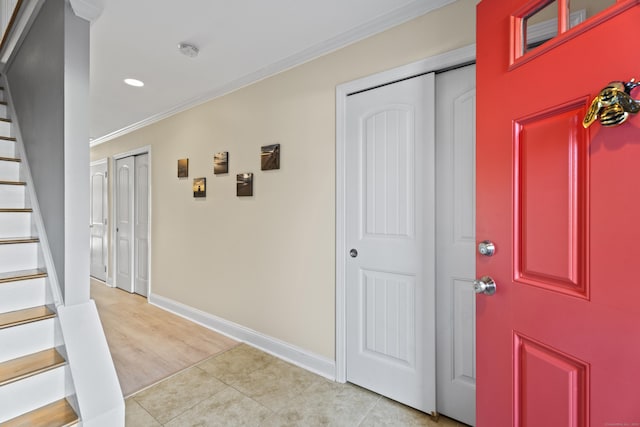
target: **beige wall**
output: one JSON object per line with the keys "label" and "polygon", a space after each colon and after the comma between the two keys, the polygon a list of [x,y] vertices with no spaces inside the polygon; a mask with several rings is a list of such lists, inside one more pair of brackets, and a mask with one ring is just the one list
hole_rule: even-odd
{"label": "beige wall", "polygon": [[[94,148],[91,155],[93,161],[147,145],[152,146],[152,293],[178,301],[330,359],[334,359],[335,321],[335,89],[339,84],[471,44],[475,41],[475,0],[460,0],[449,6],[280,74]],[[281,143],[281,170],[260,172],[260,145]],[[235,173],[254,172],[254,198],[235,197]],[[222,176],[212,174],[213,154],[218,151],[229,151],[230,174]],[[191,186],[193,177],[207,177],[207,199],[193,199]],[[176,179],[177,159],[189,157],[189,180]]]}

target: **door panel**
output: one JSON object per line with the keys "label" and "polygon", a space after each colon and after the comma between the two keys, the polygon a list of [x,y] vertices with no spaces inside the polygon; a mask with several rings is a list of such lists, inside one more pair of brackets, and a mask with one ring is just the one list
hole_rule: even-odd
{"label": "door panel", "polygon": [[129,292],[133,292],[131,276],[133,272],[134,218],[135,199],[134,198],[135,166],[134,156],[116,160],[116,209],[117,215],[116,219],[117,261],[117,267],[116,286]]}
{"label": "door panel", "polygon": [[357,250],[357,257],[348,257],[346,292],[347,320],[347,380],[426,412],[435,411],[435,346],[434,254],[434,165],[433,118],[434,76],[429,74],[349,96],[347,100],[347,149],[346,234],[348,247]]}
{"label": "door panel", "polygon": [[475,294],[473,290],[473,282],[475,274],[475,120],[476,114],[475,73],[476,67],[472,65],[438,74],[436,78],[436,246],[437,347],[437,406],[438,412],[471,425],[475,425],[475,385],[476,375],[475,352]]}
{"label": "door panel", "polygon": [[90,167],[90,235],[91,241],[90,246],[91,250],[90,259],[90,275],[105,282],[106,281],[107,257],[107,222],[108,216],[107,191],[107,162],[103,163],[95,164]]}
{"label": "door panel", "polygon": [[135,184],[135,254],[135,275],[134,292],[144,296],[148,296],[149,272],[149,267],[148,263],[149,255],[149,245],[148,241],[149,227],[149,167],[148,154],[144,154],[135,157],[135,171],[136,175]]}
{"label": "door panel", "polygon": [[[623,0],[568,31],[560,25],[561,34],[528,54],[522,55],[519,22],[536,5],[530,1],[483,0],[478,7],[477,238],[494,240],[497,250],[493,257],[477,257],[477,276],[491,275],[498,285],[494,296],[480,295],[476,298],[477,324],[477,426],[598,426],[610,424],[631,425],[640,421],[635,389],[640,382],[640,340],[635,339],[640,318],[637,303],[640,298],[640,288],[632,285],[640,252],[637,212],[640,208],[640,190],[637,184],[640,174],[640,117],[633,116],[621,127],[605,128],[598,121],[586,130],[580,124],[593,98],[611,81],[638,78],[640,58],[611,37],[622,29],[635,27],[640,20],[640,2]],[[566,10],[566,0],[557,0],[559,11]]]}

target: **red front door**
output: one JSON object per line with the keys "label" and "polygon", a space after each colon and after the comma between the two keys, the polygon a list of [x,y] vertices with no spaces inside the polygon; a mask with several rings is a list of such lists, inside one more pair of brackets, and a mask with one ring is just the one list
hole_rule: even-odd
{"label": "red front door", "polygon": [[[492,257],[477,255],[477,276],[491,276],[498,286],[494,295],[477,295],[477,426],[482,427],[524,426],[533,427],[640,426],[640,113],[618,127],[603,127],[599,120],[586,130],[581,123],[593,99],[610,81],[640,78],[640,49],[637,45],[637,30],[640,26],[640,1],[622,0],[569,30],[561,24],[558,36],[527,53],[522,53],[522,20],[547,2],[538,0],[483,0],[477,7],[477,239],[494,241],[497,250]],[[568,0],[556,0],[561,23],[565,16]],[[640,98],[640,89],[631,94]]]}

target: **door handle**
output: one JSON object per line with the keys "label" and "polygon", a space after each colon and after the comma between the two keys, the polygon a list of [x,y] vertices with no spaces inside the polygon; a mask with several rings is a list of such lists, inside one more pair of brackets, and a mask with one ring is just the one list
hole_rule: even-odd
{"label": "door handle", "polygon": [[483,294],[489,296],[494,295],[496,291],[496,284],[494,280],[489,276],[484,276],[479,279],[474,280],[473,284],[474,286],[474,290],[476,294]]}
{"label": "door handle", "polygon": [[640,86],[640,83],[633,79],[629,82],[615,81],[611,82],[604,88],[600,92],[593,100],[588,111],[583,120],[583,127],[588,128],[595,120],[599,118],[601,125],[607,127],[618,126],[625,122],[628,118],[630,113],[633,114],[640,112],[640,100],[636,100],[631,97],[631,91],[638,86]]}
{"label": "door handle", "polygon": [[478,245],[478,251],[481,255],[489,257],[493,256],[495,252],[496,248],[494,243],[490,241],[486,240],[481,242]]}
{"label": "door handle", "polygon": [[352,258],[356,258],[358,255],[358,251],[354,248],[350,250],[349,254]]}

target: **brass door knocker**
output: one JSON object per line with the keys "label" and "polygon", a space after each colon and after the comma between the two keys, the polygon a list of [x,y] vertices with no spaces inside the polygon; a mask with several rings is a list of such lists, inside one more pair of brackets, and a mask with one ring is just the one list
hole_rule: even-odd
{"label": "brass door knocker", "polygon": [[610,127],[620,125],[628,119],[630,113],[635,114],[640,111],[640,100],[636,100],[631,97],[631,92],[635,87],[640,86],[640,83],[635,81],[635,78],[626,83],[619,81],[614,81],[601,90],[592,102],[588,111],[583,120],[583,127],[588,128],[598,117],[602,126]]}

